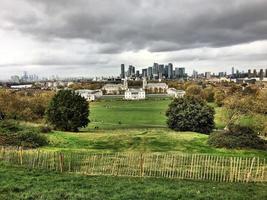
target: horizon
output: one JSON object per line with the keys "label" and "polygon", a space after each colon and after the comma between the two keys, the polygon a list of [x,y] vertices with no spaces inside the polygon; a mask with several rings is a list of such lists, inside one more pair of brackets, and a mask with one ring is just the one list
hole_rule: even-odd
{"label": "horizon", "polygon": [[176,67],[184,67],[189,75],[194,69],[200,73],[209,72],[215,73],[222,72],[230,73],[232,67],[241,71],[251,69],[267,69],[267,14],[265,10],[267,6],[267,1],[259,0],[249,2],[240,0],[222,2],[218,0],[208,0],[200,7],[195,6],[199,1],[194,0],[177,2],[173,0],[162,1],[158,0],[134,1],[126,0],[122,2],[117,0],[112,1],[78,0],[74,2],[70,0],[65,1],[59,0],[50,1],[30,0],[13,1],[3,0],[0,4],[3,11],[0,15],[1,24],[0,29],[1,54],[0,65],[0,80],[8,80],[13,75],[21,75],[25,70],[31,74],[36,74],[40,77],[48,77],[54,75],[61,77],[73,77],[118,76],[120,72],[120,64],[133,65],[138,69],[147,68],[155,62],[166,64],[171,62]]}

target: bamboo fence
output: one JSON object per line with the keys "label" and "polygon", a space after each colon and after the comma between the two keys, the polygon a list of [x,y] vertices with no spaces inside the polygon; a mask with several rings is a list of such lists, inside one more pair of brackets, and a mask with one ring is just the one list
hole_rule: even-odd
{"label": "bamboo fence", "polygon": [[179,179],[183,179],[206,180],[224,182],[267,182],[267,165],[264,158],[254,157],[232,157],[198,154],[175,154],[137,153],[126,153],[104,154],[67,153],[35,150],[9,149],[0,146],[0,161],[13,165],[18,165],[33,169],[44,169],[54,171],[80,173],[88,175],[103,175],[118,176],[141,177],[157,177]]}

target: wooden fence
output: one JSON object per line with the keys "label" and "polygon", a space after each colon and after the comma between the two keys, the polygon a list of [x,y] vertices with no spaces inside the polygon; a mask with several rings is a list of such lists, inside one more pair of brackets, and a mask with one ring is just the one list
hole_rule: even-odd
{"label": "wooden fence", "polygon": [[175,154],[137,153],[96,154],[54,152],[34,150],[10,149],[0,148],[0,161],[15,165],[20,165],[29,168],[43,169],[64,172],[82,173],[88,175],[103,175],[120,176],[143,177],[162,177],[180,179],[184,179],[207,180],[225,182],[267,182],[267,166],[264,159],[256,157],[231,157],[197,154]]}

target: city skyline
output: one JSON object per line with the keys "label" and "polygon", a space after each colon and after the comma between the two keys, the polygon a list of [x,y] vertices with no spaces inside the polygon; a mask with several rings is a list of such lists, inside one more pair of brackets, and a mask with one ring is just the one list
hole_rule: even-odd
{"label": "city skyline", "polygon": [[250,1],[237,0],[225,2],[214,0],[208,0],[199,7],[199,1],[193,0],[188,1],[158,0],[136,1],[115,1],[78,0],[74,2],[69,0],[64,1],[60,0],[49,1],[31,0],[12,1],[2,0],[0,4],[3,11],[0,15],[0,40],[1,44],[0,53],[0,80],[8,80],[13,75],[21,75],[25,70],[40,77],[48,77],[56,74],[62,77],[73,77],[116,76],[120,73],[118,67],[122,63],[128,66],[132,64],[139,69],[149,67],[153,63],[173,63],[173,66],[186,68],[186,72],[190,74],[195,70],[201,73],[208,72],[216,73],[221,72],[231,73],[231,67],[245,71],[249,69],[265,69],[267,65],[267,14],[265,10],[267,6],[267,1],[262,0]]}

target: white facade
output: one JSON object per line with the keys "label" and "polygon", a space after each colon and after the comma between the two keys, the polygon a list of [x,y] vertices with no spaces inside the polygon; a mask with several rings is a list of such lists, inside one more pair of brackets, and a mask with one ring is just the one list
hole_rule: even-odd
{"label": "white facade", "polygon": [[125,99],[128,100],[141,100],[146,98],[145,91],[142,89],[129,89],[125,91]]}
{"label": "white facade", "polygon": [[86,99],[88,101],[95,101],[95,100],[100,98],[103,94],[101,90],[77,90],[74,92],[76,92]]}
{"label": "white facade", "polygon": [[174,88],[170,88],[168,89],[167,90],[167,94],[170,96],[174,96],[172,97],[179,98],[184,97],[185,93],[185,91],[183,90],[177,90]]}

